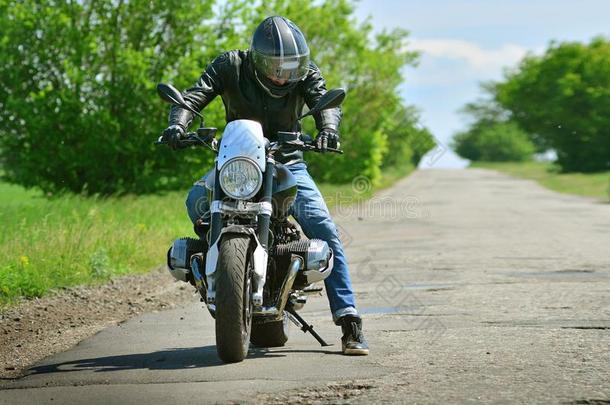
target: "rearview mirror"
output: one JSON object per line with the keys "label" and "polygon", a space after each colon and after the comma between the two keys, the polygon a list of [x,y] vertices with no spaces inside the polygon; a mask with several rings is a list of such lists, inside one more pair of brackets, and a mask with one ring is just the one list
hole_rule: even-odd
{"label": "rearview mirror", "polygon": [[315,106],[311,108],[308,112],[302,115],[299,119],[303,118],[310,115],[315,114],[323,110],[335,108],[341,105],[344,100],[346,96],[345,90],[341,88],[332,89],[325,93],[319,100]]}
{"label": "rearview mirror", "polygon": [[169,84],[159,83],[157,86],[157,91],[161,99],[169,103],[174,104],[182,106],[186,103],[181,94],[176,88]]}
{"label": "rearview mirror", "polygon": [[157,92],[161,99],[171,104],[176,105],[189,111],[203,119],[202,115],[189,106],[184,99],[179,91],[175,87],[170,84],[159,83],[156,88]]}

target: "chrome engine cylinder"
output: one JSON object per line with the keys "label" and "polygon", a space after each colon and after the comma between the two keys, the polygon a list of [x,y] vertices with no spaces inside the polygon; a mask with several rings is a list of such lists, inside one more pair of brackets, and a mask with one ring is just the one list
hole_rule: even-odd
{"label": "chrome engine cylinder", "polygon": [[299,255],[303,260],[303,269],[300,271],[295,284],[299,286],[303,286],[322,281],[328,277],[332,271],[334,260],[333,253],[327,242],[317,239],[302,240],[276,246],[275,252],[278,258],[287,258],[293,255]]}
{"label": "chrome engine cylinder", "polygon": [[174,241],[167,254],[167,266],[170,273],[174,278],[180,281],[188,282],[191,277],[189,276],[191,272],[191,258],[194,254],[203,252],[205,248],[205,244],[202,240],[191,238],[182,238]]}

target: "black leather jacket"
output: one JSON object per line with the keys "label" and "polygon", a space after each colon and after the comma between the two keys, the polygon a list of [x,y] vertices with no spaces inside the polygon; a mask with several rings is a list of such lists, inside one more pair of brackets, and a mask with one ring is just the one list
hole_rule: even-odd
{"label": "black leather jacket", "polygon": [[[202,111],[217,95],[221,95],[225,108],[227,122],[239,119],[251,119],[261,123],[265,135],[271,142],[275,139],[278,131],[300,131],[300,125],[297,119],[301,114],[305,104],[311,108],[326,91],[325,81],[316,65],[311,63],[308,75],[285,96],[280,98],[271,97],[258,83],[247,51],[233,50],[220,55],[210,64],[194,86],[186,90],[183,94],[186,101],[195,111]],[[341,108],[323,110],[314,116],[318,130],[327,129],[338,130],[341,118]],[[193,118],[193,113],[173,105],[170,112],[169,121],[170,125],[180,125],[187,129]],[[276,160],[282,163],[289,164],[303,161],[302,151],[287,151],[280,155],[276,154]]]}

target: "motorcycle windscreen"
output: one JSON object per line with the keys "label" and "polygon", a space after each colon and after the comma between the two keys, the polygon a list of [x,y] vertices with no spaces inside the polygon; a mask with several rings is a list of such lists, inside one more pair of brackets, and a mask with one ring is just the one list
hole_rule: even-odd
{"label": "motorcycle windscreen", "polygon": [[229,161],[238,157],[247,158],[255,162],[263,173],[265,170],[265,149],[266,141],[264,137],[261,124],[255,121],[249,120],[236,120],[228,123],[222,137],[219,149],[217,166],[219,170]]}

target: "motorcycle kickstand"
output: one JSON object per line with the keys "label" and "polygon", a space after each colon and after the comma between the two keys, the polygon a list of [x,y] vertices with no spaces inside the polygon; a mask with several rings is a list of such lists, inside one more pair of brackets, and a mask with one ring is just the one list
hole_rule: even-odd
{"label": "motorcycle kickstand", "polygon": [[322,337],[314,330],[313,325],[308,324],[293,308],[286,308],[285,310],[288,314],[290,320],[294,323],[305,333],[309,332],[320,344],[322,347],[331,346],[333,345],[326,343]]}

